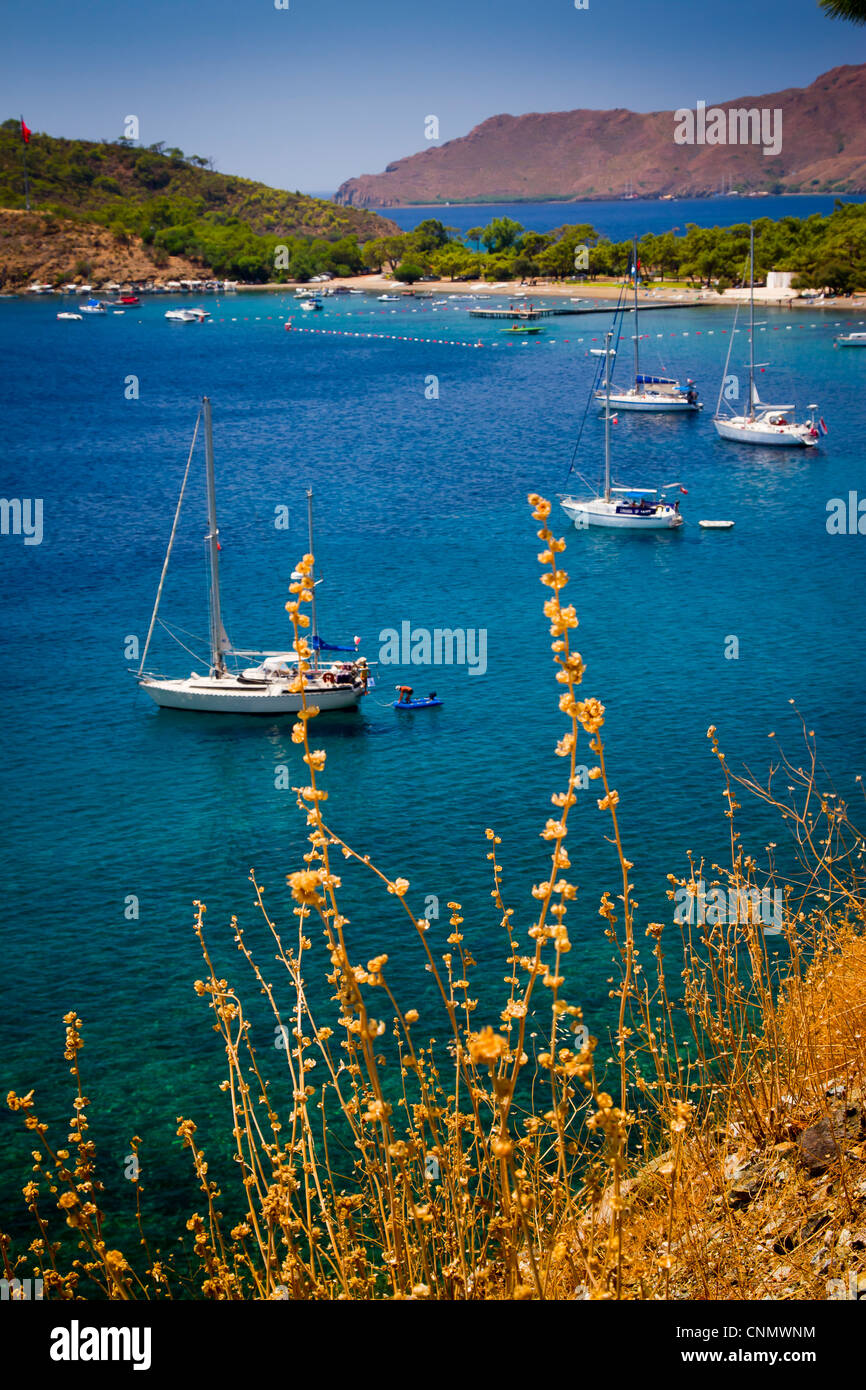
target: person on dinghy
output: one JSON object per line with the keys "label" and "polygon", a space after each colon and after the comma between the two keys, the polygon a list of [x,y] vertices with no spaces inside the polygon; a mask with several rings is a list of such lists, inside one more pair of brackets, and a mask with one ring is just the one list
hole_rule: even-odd
{"label": "person on dinghy", "polygon": [[399,696],[398,703],[407,703],[411,702],[413,694],[413,688],[409,686],[397,686],[398,696]]}

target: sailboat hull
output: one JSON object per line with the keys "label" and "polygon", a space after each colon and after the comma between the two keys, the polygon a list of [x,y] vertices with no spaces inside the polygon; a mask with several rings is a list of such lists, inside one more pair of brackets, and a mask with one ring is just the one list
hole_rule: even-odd
{"label": "sailboat hull", "polygon": [[814,447],[817,443],[808,426],[772,426],[735,417],[728,419],[715,419],[713,422],[719,437],[741,443],[755,445],[781,447]]}
{"label": "sailboat hull", "polygon": [[[301,694],[289,692],[283,683],[276,682],[255,686],[240,683],[233,677],[217,678],[197,676],[178,680],[161,680],[145,677],[138,684],[162,708],[218,713],[262,715],[279,715],[296,713],[303,707]],[[356,708],[365,692],[363,686],[339,685],[323,686],[316,684],[305,689],[307,707],[315,706],[323,711]]]}
{"label": "sailboat hull", "polygon": [[[627,410],[656,413],[683,412],[696,412],[701,410],[702,406],[700,402],[690,403],[687,399],[660,394],[623,392],[610,395],[610,407],[618,411]],[[604,392],[596,392],[596,399],[603,405],[606,398]]]}
{"label": "sailboat hull", "polygon": [[676,529],[683,524],[683,518],[678,511],[667,505],[659,505],[642,511],[638,509],[630,510],[621,503],[607,502],[602,498],[584,500],[564,499],[560,505],[579,530],[590,526],[603,527],[610,529],[642,531],[652,531]]}

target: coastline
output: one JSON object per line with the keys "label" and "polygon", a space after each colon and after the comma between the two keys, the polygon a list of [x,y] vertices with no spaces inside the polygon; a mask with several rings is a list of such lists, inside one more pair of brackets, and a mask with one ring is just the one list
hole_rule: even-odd
{"label": "coastline", "polygon": [[[519,301],[546,298],[611,301],[618,297],[623,282],[582,284],[540,281],[530,286],[518,281],[502,282],[492,285],[481,282],[452,281],[446,280],[424,281],[417,286],[416,293],[443,295],[491,296]],[[638,290],[638,302],[652,304],[661,300],[673,306],[697,305],[724,307],[748,300],[748,289],[732,289],[720,295],[716,291],[679,289],[667,290],[658,288]],[[840,296],[822,304],[798,298],[796,292],[767,292],[763,287],[756,287],[755,300],[765,306],[807,309],[832,308],[866,308],[866,299],[862,295]],[[327,286],[362,290],[366,293],[393,292],[410,299],[409,288],[380,273],[353,277],[336,277],[327,282]],[[299,281],[238,284],[237,292],[284,292],[307,287],[313,294],[326,287]]]}

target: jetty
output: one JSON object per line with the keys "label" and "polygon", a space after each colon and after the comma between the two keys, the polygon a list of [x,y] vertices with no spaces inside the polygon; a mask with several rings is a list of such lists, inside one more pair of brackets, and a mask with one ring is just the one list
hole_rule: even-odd
{"label": "jetty", "polygon": [[[601,303],[589,307],[568,305],[558,306],[510,306],[506,308],[470,308],[469,315],[474,317],[504,320],[530,320],[555,316],[577,316],[591,314],[610,314],[616,307],[614,303],[608,304]],[[695,301],[671,301],[660,303],[640,303],[640,313],[657,310],[695,307]],[[633,306],[624,306],[623,313],[634,313]]]}

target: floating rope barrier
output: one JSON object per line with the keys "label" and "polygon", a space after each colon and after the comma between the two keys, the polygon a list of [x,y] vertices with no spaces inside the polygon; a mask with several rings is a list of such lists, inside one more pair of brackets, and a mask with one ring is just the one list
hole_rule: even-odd
{"label": "floating rope barrier", "polygon": [[[208,324],[264,322],[282,322],[285,330],[293,333],[320,336],[337,336],[361,340],[414,343],[470,349],[493,349],[555,346],[559,344],[574,345],[603,342],[604,334],[585,336],[513,338],[464,340],[455,338],[440,338],[380,331],[376,329],[360,329],[302,326],[295,324],[292,315],[237,316],[207,319]],[[748,337],[748,329],[719,327],[719,329],[695,329],[639,334],[639,340],[644,341],[701,336],[727,335],[731,332]],[[847,320],[756,326],[756,332],[777,332],[798,329],[837,328],[863,326],[866,320]],[[411,309],[389,312],[404,314],[428,311]],[[634,334],[626,339],[634,342]]]}

